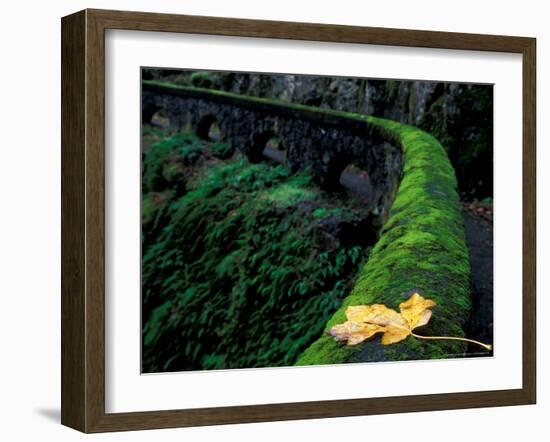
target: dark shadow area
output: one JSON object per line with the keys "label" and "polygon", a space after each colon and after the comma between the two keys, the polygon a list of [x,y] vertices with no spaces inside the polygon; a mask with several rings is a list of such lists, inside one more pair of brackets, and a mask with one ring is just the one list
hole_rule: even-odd
{"label": "dark shadow area", "polygon": [[149,124],[151,124],[151,121],[153,117],[160,109],[161,108],[156,105],[151,103],[144,103],[141,110],[142,114],[142,125]]}
{"label": "dark shadow area", "polygon": [[[471,270],[471,284],[472,306],[471,315],[465,329],[468,337],[485,342],[493,342],[493,224],[465,210],[463,212],[464,217],[466,238],[470,258]],[[480,352],[479,347],[471,344],[468,349],[468,356],[476,356],[476,352],[481,356],[487,356],[487,352]]]}
{"label": "dark shadow area", "polygon": [[223,137],[221,131],[219,124],[216,118],[212,115],[207,115],[201,119],[197,127],[196,134],[202,139],[208,141],[221,141]]}

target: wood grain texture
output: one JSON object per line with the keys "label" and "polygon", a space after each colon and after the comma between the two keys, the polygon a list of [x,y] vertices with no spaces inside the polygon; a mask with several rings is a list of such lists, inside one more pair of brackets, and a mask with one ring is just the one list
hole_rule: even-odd
{"label": "wood grain texture", "polygon": [[[536,137],[535,72],[536,45],[533,38],[298,23],[97,10],[85,10],[62,19],[62,423],[84,432],[114,431],[346,416],[527,404],[535,403],[536,391],[535,317],[536,171],[535,142]],[[523,385],[521,389],[510,390],[312,402],[110,414],[105,413],[105,123],[105,60],[104,35],[106,29],[119,29],[317,41],[519,53],[523,55],[523,222]]]}
{"label": "wood grain texture", "polygon": [[61,353],[62,397],[61,420],[63,424],[80,429],[85,428],[85,408],[86,402],[84,377],[86,368],[85,325],[84,317],[85,313],[85,248],[84,244],[85,232],[84,220],[85,216],[85,202],[84,187],[85,165],[84,153],[85,147],[85,58],[83,49],[85,38],[84,26],[85,22],[85,12],[79,12],[63,19],[62,32],[62,123],[61,134],[62,146],[61,169],[61,211],[62,255],[61,272],[62,279],[61,318],[62,322],[61,341]]}
{"label": "wood grain texture", "polygon": [[86,386],[87,390],[86,403],[86,432],[90,431],[98,425],[105,413],[105,90],[104,77],[105,67],[104,28],[101,22],[86,10],[86,106],[86,178],[85,182],[86,210],[86,334]]}
{"label": "wood grain texture", "polygon": [[536,39],[530,39],[523,51],[523,206],[523,388],[531,403],[536,403]]}
{"label": "wood grain texture", "polygon": [[400,29],[291,22],[180,15],[121,11],[97,10],[87,10],[94,18],[101,21],[106,29],[118,29],[220,35],[329,42],[371,44],[382,45],[469,50],[482,51],[521,52],[530,38],[495,35],[472,34]]}

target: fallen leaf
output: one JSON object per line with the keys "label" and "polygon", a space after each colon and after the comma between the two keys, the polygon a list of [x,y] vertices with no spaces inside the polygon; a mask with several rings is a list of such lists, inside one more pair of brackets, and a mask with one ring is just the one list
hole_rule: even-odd
{"label": "fallen leaf", "polygon": [[346,315],[350,320],[358,320],[370,324],[374,324],[380,327],[380,331],[383,331],[382,342],[385,345],[395,343],[407,338],[410,333],[410,329],[405,319],[397,312],[381,304],[375,304],[366,306],[352,306],[347,308]]}
{"label": "fallen leaf", "polygon": [[431,308],[435,307],[436,303],[432,300],[423,298],[422,296],[415,292],[408,300],[399,305],[401,315],[405,320],[411,330],[427,324],[431,317],[432,313]]}
{"label": "fallen leaf", "polygon": [[411,335],[420,339],[438,339],[457,340],[475,343],[489,350],[492,346],[466,338],[456,337],[430,336],[422,336],[415,334],[413,330],[428,323],[432,315],[432,309],[437,304],[432,300],[426,299],[416,292],[399,305],[400,313],[382,304],[361,305],[349,306],[346,310],[346,322],[336,325],[329,330],[329,334],[339,341],[346,341],[348,346],[356,345],[370,338],[378,333],[383,333],[381,340],[382,345],[390,345],[402,341]]}
{"label": "fallen leaf", "polygon": [[383,331],[382,328],[374,324],[369,324],[350,321],[335,326],[330,330],[330,334],[335,337],[336,340],[341,341],[347,341],[348,346],[355,345],[360,343],[377,333]]}
{"label": "fallen leaf", "polygon": [[408,300],[400,304],[400,313],[381,304],[350,306],[346,309],[347,322],[335,326],[328,332],[339,341],[347,341],[348,345],[355,345],[371,337],[376,333],[383,332],[382,345],[388,345],[402,341],[409,336],[414,328],[424,325],[429,321],[431,314],[430,308],[435,306],[435,302],[425,299],[416,292]]}

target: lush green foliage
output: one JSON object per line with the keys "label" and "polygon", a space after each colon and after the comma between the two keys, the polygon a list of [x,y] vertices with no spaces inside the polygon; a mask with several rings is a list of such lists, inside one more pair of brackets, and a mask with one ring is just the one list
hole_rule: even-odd
{"label": "lush green foliage", "polygon": [[144,155],[142,166],[142,193],[145,194],[152,191],[162,191],[174,186],[183,178],[183,166],[194,164],[200,156],[203,148],[201,141],[194,134],[183,132],[155,143]]}
{"label": "lush green foliage", "polygon": [[[188,134],[182,133],[153,145],[144,158],[143,208],[148,214],[144,221],[142,273],[143,368],[144,372],[292,365],[298,357],[322,332],[326,322],[350,289],[360,264],[366,259],[369,248],[359,244],[343,244],[327,230],[326,224],[332,222],[361,223],[361,212],[351,204],[343,205],[317,188],[306,174],[292,174],[282,166],[249,163],[238,157],[225,161],[217,160],[201,170],[199,162],[211,153],[226,157],[229,149],[221,143],[207,144]],[[170,165],[193,163],[193,169],[179,168],[187,181],[186,193],[178,198]]]}
{"label": "lush green foliage", "polygon": [[234,149],[229,145],[225,143],[221,142],[213,142],[210,146],[210,150],[215,157],[222,159],[226,159],[230,157],[234,154]]}

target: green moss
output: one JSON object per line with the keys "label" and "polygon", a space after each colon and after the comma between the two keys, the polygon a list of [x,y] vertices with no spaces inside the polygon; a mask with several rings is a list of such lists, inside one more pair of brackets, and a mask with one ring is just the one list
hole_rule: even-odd
{"label": "green moss", "polygon": [[314,118],[327,117],[331,117],[342,118],[366,122],[368,117],[365,115],[356,113],[323,108],[288,102],[270,98],[242,95],[221,90],[198,87],[192,87],[184,86],[153,80],[143,80],[142,83],[145,87],[151,87],[155,90],[176,94],[180,93],[187,94],[194,94],[202,96],[209,96],[214,98],[223,99],[233,102],[237,102],[244,105],[259,106],[268,106],[274,109],[280,109],[290,111],[298,111],[303,116]]}
{"label": "green moss", "polygon": [[266,198],[271,203],[275,204],[280,207],[284,207],[293,205],[300,201],[309,200],[314,200],[317,195],[311,189],[306,187],[298,181],[293,181],[291,184],[283,183],[259,195],[260,198]]}
{"label": "green moss", "polygon": [[[425,296],[437,302],[431,322],[421,332],[428,335],[463,336],[462,326],[467,319],[470,308],[469,283],[470,268],[457,192],[455,175],[444,150],[435,138],[413,127],[368,116],[368,121],[384,134],[400,144],[404,155],[403,177],[388,219],[364,269],[351,293],[344,301],[341,307],[327,323],[325,330],[345,320],[345,310],[350,305],[382,303],[395,308],[408,297],[413,289],[418,289]],[[346,347],[325,334],[301,355],[296,365],[329,364],[373,360],[376,352],[376,360],[433,359],[463,354],[465,346],[458,341],[422,341],[411,337],[401,343],[381,348],[376,340],[354,347]]]}
{"label": "green moss", "polygon": [[211,73],[207,71],[198,71],[191,74],[189,79],[193,86],[206,88],[210,88],[213,85],[214,81]]}

